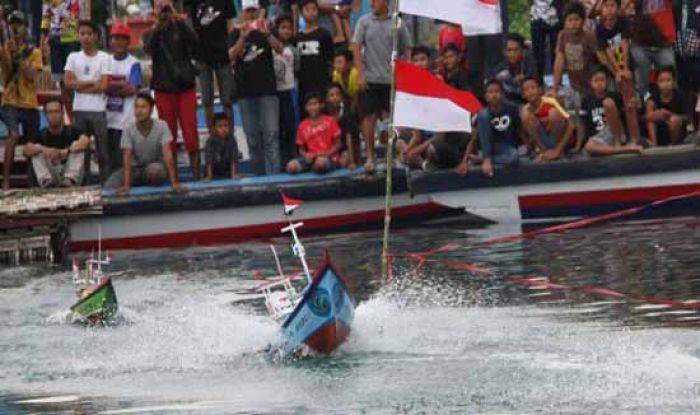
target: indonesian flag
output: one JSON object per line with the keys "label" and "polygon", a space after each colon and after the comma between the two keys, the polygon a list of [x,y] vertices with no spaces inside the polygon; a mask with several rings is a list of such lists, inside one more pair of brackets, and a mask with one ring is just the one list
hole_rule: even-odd
{"label": "indonesian flag", "polygon": [[283,192],[280,192],[283,201],[285,214],[288,215],[292,214],[294,210],[298,208],[302,202],[299,200],[287,197]]}
{"label": "indonesian flag", "polygon": [[478,99],[470,92],[456,89],[451,87],[428,71],[404,61],[397,60],[395,64],[396,91],[393,126],[398,127],[410,128],[436,132],[454,132],[458,131],[471,132],[472,127],[471,116],[481,110],[482,106]]}
{"label": "indonesian flag", "polygon": [[449,22],[461,25],[465,35],[491,34],[502,33],[502,27],[499,0],[401,0],[399,6],[401,12],[409,14],[417,15]]}

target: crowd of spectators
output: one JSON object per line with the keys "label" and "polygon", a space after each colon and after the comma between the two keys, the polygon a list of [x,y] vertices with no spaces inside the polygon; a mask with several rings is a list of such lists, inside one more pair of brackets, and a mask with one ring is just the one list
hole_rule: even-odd
{"label": "crowd of spectators", "polygon": [[[109,53],[99,50],[100,28],[90,20],[81,20],[71,12],[71,0],[53,2],[44,10],[43,43],[48,47],[52,74],[61,84],[63,95],[43,104],[48,126],[41,132],[34,79],[42,68],[42,49],[28,41],[26,16],[17,11],[8,17],[10,37],[4,37],[0,58],[3,76],[2,120],[7,126],[3,187],[7,188],[15,145],[25,142],[24,154],[31,159],[34,180],[41,186],[72,186],[83,182],[92,146],[99,166],[101,183],[125,195],[133,185],[170,183],[176,191],[185,191],[178,178],[175,141],[181,136],[196,181],[239,176],[239,152],[234,135],[234,121],[240,121],[246,137],[253,172],[258,175],[308,172],[325,173],[340,167],[363,168],[371,174],[376,166],[375,143],[386,142],[391,95],[391,62],[394,46],[390,0],[371,0],[371,11],[352,25],[349,20],[358,0],[241,0],[239,14],[231,0],[193,1],[186,10],[177,10],[171,0],[154,0],[155,24],[140,40],[152,63],[150,85],[143,85],[141,62],[128,52],[131,34],[128,25],[116,23],[109,28]],[[409,60],[439,77],[454,88],[471,91],[485,106],[473,119],[473,133],[399,130],[399,161],[417,170],[453,169],[465,175],[476,162],[490,177],[499,166],[515,166],[525,157],[544,163],[582,152],[593,156],[641,152],[644,147],[680,144],[697,129],[698,89],[700,85],[700,5],[697,0],[598,0],[594,1],[534,0],[530,10],[531,43],[519,34],[503,34],[484,56],[485,67],[476,69],[468,59],[478,41],[464,37],[460,26],[442,22],[435,45],[416,45],[405,24],[399,25],[397,58]],[[204,147],[204,169],[197,125],[198,91],[209,137]],[[241,120],[234,120],[233,102],[239,105]],[[222,110],[214,111],[217,94]]]}

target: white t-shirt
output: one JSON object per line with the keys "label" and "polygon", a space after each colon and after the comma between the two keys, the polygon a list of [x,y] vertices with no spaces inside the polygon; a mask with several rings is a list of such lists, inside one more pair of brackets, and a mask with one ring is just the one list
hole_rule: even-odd
{"label": "white t-shirt", "polygon": [[[111,74],[110,64],[111,58],[107,53],[100,51],[94,56],[88,56],[82,50],[77,52],[73,52],[69,54],[65,67],[65,71],[70,71],[75,75],[78,81],[98,81],[102,76]],[[104,112],[106,108],[106,98],[105,94],[82,93],[76,92],[74,98],[73,111],[100,112]]]}
{"label": "white t-shirt", "polygon": [[[108,128],[119,130],[123,130],[132,122],[134,122],[134,106],[135,96],[130,96],[126,97],[107,94],[106,113]],[[140,62],[128,53],[124,59],[119,60],[112,56],[110,58],[110,67],[111,69],[110,80],[121,81],[126,81],[132,85],[139,87],[142,85],[142,72]]]}
{"label": "white t-shirt", "polygon": [[274,67],[276,78],[277,91],[291,91],[295,86],[295,58],[293,49],[289,46],[285,46],[281,54],[273,50]]}

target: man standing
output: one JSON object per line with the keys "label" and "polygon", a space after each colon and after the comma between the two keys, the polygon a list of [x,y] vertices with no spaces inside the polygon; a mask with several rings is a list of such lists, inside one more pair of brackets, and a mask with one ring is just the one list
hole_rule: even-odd
{"label": "man standing", "polygon": [[200,61],[198,71],[203,105],[205,112],[207,127],[211,135],[213,127],[214,111],[213,105],[214,101],[214,75],[216,78],[219,91],[220,102],[229,121],[233,126],[232,105],[233,81],[233,74],[231,70],[226,44],[222,40],[226,39],[228,34],[233,28],[233,19],[235,15],[235,10],[230,0],[205,0],[198,2],[191,11],[191,17],[194,28],[199,38]]}
{"label": "man standing", "polygon": [[115,151],[117,145],[110,145],[107,129],[106,111],[106,98],[105,93],[111,71],[110,66],[110,56],[106,53],[97,49],[98,29],[92,21],[80,21],[78,30],[81,47],[81,51],[71,53],[68,57],[65,68],[64,82],[67,89],[74,92],[73,112],[74,120],[73,124],[82,131],[95,137],[97,146],[97,157],[100,170],[100,180],[102,184],[112,172],[118,163],[119,154]]}
{"label": "man standing", "polygon": [[229,55],[235,69],[243,127],[247,139],[254,171],[258,175],[279,173],[281,168],[279,134],[279,101],[277,95],[273,56],[272,51],[273,47],[278,52],[282,52],[284,46],[270,32],[265,21],[259,18],[259,0],[243,0],[240,27],[231,32]]}
{"label": "man standing", "polygon": [[5,147],[3,171],[3,189],[8,189],[10,185],[11,168],[14,161],[14,154],[17,143],[36,138],[38,132],[40,119],[35,84],[35,80],[42,67],[42,58],[40,50],[32,46],[27,40],[27,22],[25,16],[22,12],[16,11],[11,14],[9,18],[11,37],[3,46],[0,51],[0,66],[2,70],[4,85],[4,89],[2,97],[2,120],[7,126],[9,135],[5,142]]}
{"label": "man standing", "polygon": [[157,16],[154,28],[144,35],[144,44],[146,52],[153,58],[153,75],[150,86],[155,92],[155,102],[160,118],[167,122],[173,138],[173,145],[177,139],[179,126],[182,131],[184,141],[189,157],[194,179],[199,180],[201,172],[200,150],[196,116],[197,102],[195,86],[197,71],[192,61],[199,56],[197,49],[199,44],[197,36],[187,23],[178,16],[171,0],[156,0],[155,8]]}
{"label": "man standing", "polygon": [[90,140],[88,136],[80,132],[77,128],[70,126],[65,126],[63,120],[63,102],[57,98],[51,98],[44,105],[48,125],[46,129],[42,130],[38,137],[32,137],[24,148],[24,155],[31,160],[32,168],[38,184],[42,188],[57,186],[67,187],[81,185],[84,177],[85,157],[85,151],[90,147]]}
{"label": "man standing", "polygon": [[[378,116],[389,114],[390,108],[391,61],[393,48],[392,33],[392,20],[389,14],[389,0],[372,0],[372,13],[365,15],[358,21],[352,45],[356,66],[359,72],[358,81],[360,88],[364,91],[360,103],[360,111],[362,133],[366,141],[367,160],[364,167],[368,173],[374,172],[375,158],[374,148],[375,140],[375,129]],[[399,51],[405,50],[407,57],[410,53],[411,41],[405,25],[401,25],[399,36]]]}
{"label": "man standing", "polygon": [[142,84],[142,71],[140,62],[127,51],[131,34],[129,27],[122,23],[115,23],[112,27],[110,32],[113,54],[110,62],[111,72],[107,88],[107,119],[110,150],[110,154],[116,154],[114,169],[121,166],[120,149],[121,136],[124,128],[134,120],[134,101],[137,93]]}

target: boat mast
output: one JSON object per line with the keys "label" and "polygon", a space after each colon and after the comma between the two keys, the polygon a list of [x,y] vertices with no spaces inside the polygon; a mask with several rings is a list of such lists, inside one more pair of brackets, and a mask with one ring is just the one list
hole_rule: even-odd
{"label": "boat mast", "polygon": [[393,123],[394,118],[396,89],[395,80],[395,61],[398,57],[399,37],[399,26],[401,22],[399,18],[399,0],[393,0],[391,14],[392,18],[392,40],[393,44],[392,49],[391,64],[392,68],[391,87],[391,98],[389,126],[389,139],[387,144],[386,157],[386,176],[385,209],[382,260],[382,275],[385,279],[389,279],[389,240],[390,236],[393,184],[393,148],[397,133]]}
{"label": "boat mast", "polygon": [[293,241],[292,250],[293,254],[299,259],[302,265],[304,273],[306,277],[309,284],[311,285],[312,279],[306,259],[305,249],[298,237],[296,229],[303,226],[303,222],[293,223],[291,219],[291,215],[286,215],[289,221],[289,225],[281,230],[282,233],[291,233]]}

